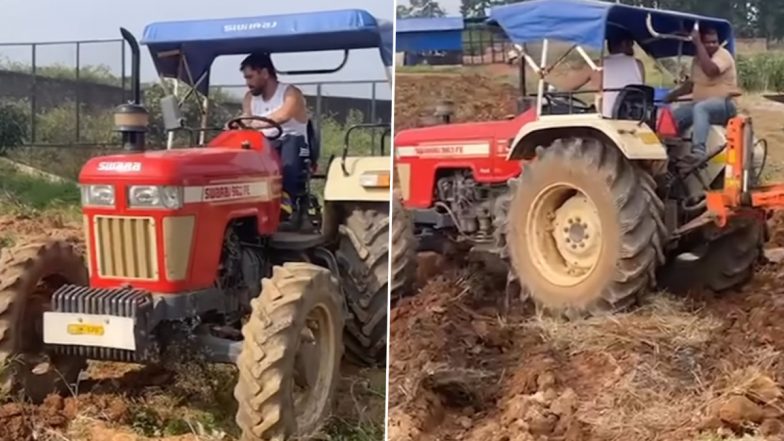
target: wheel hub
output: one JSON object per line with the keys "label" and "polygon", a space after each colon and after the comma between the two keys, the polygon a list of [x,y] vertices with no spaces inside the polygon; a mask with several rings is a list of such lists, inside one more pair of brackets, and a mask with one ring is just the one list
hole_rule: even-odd
{"label": "wheel hub", "polygon": [[578,276],[585,274],[596,264],[601,248],[601,232],[598,220],[598,213],[592,203],[584,195],[577,195],[570,198],[555,211],[555,217],[552,235],[556,243],[557,248],[567,267],[567,272],[573,275]]}
{"label": "wheel hub", "polygon": [[558,286],[569,287],[578,284],[590,275],[599,260],[602,249],[602,237],[601,224],[598,211],[593,203],[582,191],[564,183],[559,183],[545,189],[537,195],[528,216],[528,237],[531,238],[529,249],[534,264],[549,282]]}

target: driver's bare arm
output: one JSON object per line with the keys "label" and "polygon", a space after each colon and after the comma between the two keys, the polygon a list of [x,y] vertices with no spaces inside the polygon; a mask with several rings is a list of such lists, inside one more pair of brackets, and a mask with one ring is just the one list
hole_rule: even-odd
{"label": "driver's bare arm", "polygon": [[693,83],[691,80],[687,80],[680,85],[674,89],[666,96],[665,101],[667,102],[671,102],[684,95],[691,93],[693,89]]}
{"label": "driver's bare arm", "polygon": [[280,124],[282,124],[293,118],[301,122],[305,122],[307,119],[307,107],[305,98],[300,89],[290,85],[284,98],[284,102],[281,108],[269,115],[268,118]]}
{"label": "driver's bare arm", "polygon": [[250,116],[252,115],[251,110],[251,104],[252,96],[250,92],[246,92],[246,93],[243,99],[242,106],[242,115],[240,116]]}
{"label": "driver's bare arm", "polygon": [[[293,86],[289,86],[285,96],[284,101],[280,109],[266,116],[266,118],[274,121],[279,124],[282,124],[293,118],[304,123],[307,119],[307,111],[306,102],[304,96],[300,90]],[[256,120],[247,124],[256,129],[263,129],[273,127],[268,123]]]}
{"label": "driver's bare arm", "polygon": [[[694,45],[696,49],[695,59],[700,68],[708,77],[713,78],[719,75],[723,72],[722,68],[714,62],[713,58],[708,53],[700,37],[699,31],[694,31],[692,36]],[[724,70],[728,67],[727,65]]]}
{"label": "driver's bare arm", "polygon": [[544,77],[548,83],[553,84],[558,88],[556,89],[566,92],[573,92],[578,90],[589,84],[594,77],[593,69],[585,68],[578,71],[573,71],[563,76],[559,75],[559,78],[551,78],[549,74]]}

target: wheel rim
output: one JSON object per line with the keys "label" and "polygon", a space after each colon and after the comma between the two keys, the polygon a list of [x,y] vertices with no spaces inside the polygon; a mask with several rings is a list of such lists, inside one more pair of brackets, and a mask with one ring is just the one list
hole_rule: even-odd
{"label": "wheel rim", "polygon": [[[526,228],[526,235],[529,239],[527,246],[534,266],[549,283],[561,287],[573,287],[586,280],[596,268],[603,250],[601,222],[596,206],[584,191],[572,185],[564,183],[556,183],[540,191],[535,198],[527,217]],[[577,296],[579,292],[572,293]]]}
{"label": "wheel rim", "polygon": [[310,311],[300,332],[296,350],[294,380],[292,384],[292,395],[299,431],[309,431],[317,421],[315,419],[328,400],[334,371],[336,367],[334,357],[335,351],[337,351],[335,337],[335,320],[326,305],[318,304]]}

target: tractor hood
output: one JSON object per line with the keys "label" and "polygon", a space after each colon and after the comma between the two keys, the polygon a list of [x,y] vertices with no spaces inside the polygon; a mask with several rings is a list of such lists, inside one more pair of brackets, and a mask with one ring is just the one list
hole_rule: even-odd
{"label": "tractor hood", "polygon": [[491,121],[464,123],[444,124],[398,131],[395,137],[395,146],[407,146],[426,143],[434,143],[455,141],[482,140],[492,138],[509,139],[514,138],[522,125],[535,119],[535,111],[529,110],[513,118],[497,121]]}
{"label": "tractor hood", "polygon": [[218,179],[235,179],[239,177],[270,176],[280,174],[270,155],[259,151],[223,148],[191,148],[189,149],[163,150],[105,156],[90,159],[82,169],[79,179],[79,183],[107,183],[116,182],[161,185],[198,185]]}

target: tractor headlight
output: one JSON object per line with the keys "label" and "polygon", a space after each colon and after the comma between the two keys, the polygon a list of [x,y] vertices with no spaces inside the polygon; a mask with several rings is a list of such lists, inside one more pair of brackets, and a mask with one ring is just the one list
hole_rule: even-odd
{"label": "tractor headlight", "polygon": [[363,187],[368,188],[390,188],[390,171],[369,171],[364,173],[360,177],[360,183]]}
{"label": "tractor headlight", "polygon": [[183,203],[183,192],[182,187],[166,186],[131,186],[128,191],[128,204],[130,208],[153,208],[178,209],[182,207]]}
{"label": "tractor headlight", "polygon": [[115,190],[113,185],[98,185],[91,184],[81,186],[82,204],[84,206],[90,206],[111,207],[115,205]]}

